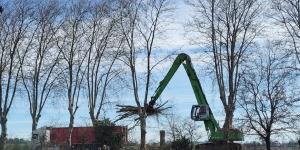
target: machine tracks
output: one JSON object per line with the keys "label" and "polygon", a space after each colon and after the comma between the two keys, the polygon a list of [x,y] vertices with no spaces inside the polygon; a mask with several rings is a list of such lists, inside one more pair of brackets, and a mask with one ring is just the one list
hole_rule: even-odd
{"label": "machine tracks", "polygon": [[196,145],[195,149],[198,150],[242,150],[242,145],[237,143],[204,143],[206,144],[202,144]]}

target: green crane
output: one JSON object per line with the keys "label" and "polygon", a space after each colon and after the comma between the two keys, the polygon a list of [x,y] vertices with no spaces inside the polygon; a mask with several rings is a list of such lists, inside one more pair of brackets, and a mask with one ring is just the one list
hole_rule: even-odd
{"label": "green crane", "polygon": [[159,84],[158,88],[156,90],[154,95],[152,96],[148,106],[149,110],[153,109],[154,105],[155,105],[156,101],[162,93],[182,63],[187,74],[193,89],[198,105],[193,105],[191,112],[191,119],[198,121],[203,121],[205,126],[206,131],[208,131],[209,141],[215,143],[225,143],[235,141],[243,141],[243,133],[236,129],[228,129],[226,133],[224,129],[221,129],[219,125],[215,119],[204,94],[199,80],[191,62],[190,58],[187,54],[181,53],[176,58],[173,64],[164,78]]}

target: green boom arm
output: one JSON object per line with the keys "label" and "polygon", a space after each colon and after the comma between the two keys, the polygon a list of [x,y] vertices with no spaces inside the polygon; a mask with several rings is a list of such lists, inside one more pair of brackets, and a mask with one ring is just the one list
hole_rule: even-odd
{"label": "green boom arm", "polygon": [[[151,100],[148,107],[152,109],[156,101],[164,90],[173,76],[180,66],[182,64],[183,64],[193,89],[196,98],[199,105],[205,105],[209,106],[205,96],[201,87],[201,85],[194,69],[190,58],[187,54],[181,53],[176,58],[173,64],[167,74],[161,82],[160,82],[158,87],[155,92],[154,96],[151,97]],[[208,119],[204,121],[205,127],[207,131],[210,131],[211,135],[217,134],[220,129],[220,128],[214,117],[212,112],[210,108],[209,109],[209,117]]]}

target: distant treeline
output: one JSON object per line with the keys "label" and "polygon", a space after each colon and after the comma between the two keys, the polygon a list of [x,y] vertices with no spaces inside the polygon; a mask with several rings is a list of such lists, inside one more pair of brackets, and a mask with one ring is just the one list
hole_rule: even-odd
{"label": "distant treeline", "polygon": [[[290,142],[283,143],[275,142],[271,142],[271,147],[295,147],[299,146],[298,142],[296,141],[288,141]],[[251,142],[243,144],[245,148],[246,147],[259,147],[264,146],[264,143],[254,142]]]}
{"label": "distant treeline", "polygon": [[31,150],[31,142],[29,140],[17,138],[12,138],[7,140],[7,145],[6,150]]}

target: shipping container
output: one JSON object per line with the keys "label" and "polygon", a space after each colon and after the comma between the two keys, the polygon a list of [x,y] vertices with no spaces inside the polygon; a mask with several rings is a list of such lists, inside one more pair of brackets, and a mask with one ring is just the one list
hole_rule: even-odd
{"label": "shipping container", "polygon": [[[110,145],[116,147],[120,147],[127,143],[128,138],[127,137],[127,127],[121,126],[99,126],[97,127],[74,127],[72,131],[71,142],[74,149],[83,149],[81,148],[96,149],[103,145]],[[68,143],[69,128],[65,127],[44,127],[34,131],[32,135],[33,137],[33,148],[41,150],[41,147],[55,147],[59,149],[63,149],[60,147],[67,147]]]}

